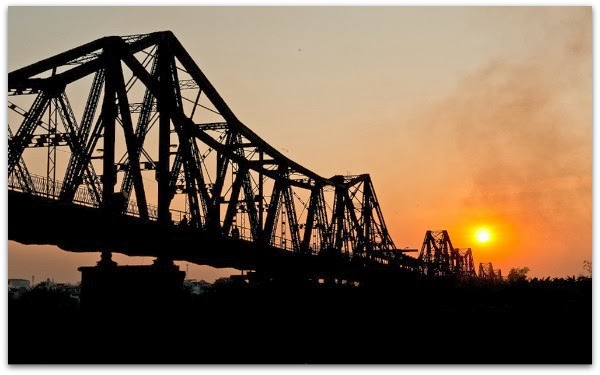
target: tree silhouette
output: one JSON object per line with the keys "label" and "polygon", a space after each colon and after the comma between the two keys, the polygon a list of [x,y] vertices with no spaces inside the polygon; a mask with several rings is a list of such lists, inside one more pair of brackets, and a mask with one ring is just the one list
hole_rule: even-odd
{"label": "tree silhouette", "polygon": [[583,263],[583,267],[585,271],[589,274],[589,277],[593,276],[592,275],[592,261],[584,260]]}
{"label": "tree silhouette", "polygon": [[507,277],[507,280],[511,283],[527,281],[527,273],[531,270],[527,267],[522,267],[524,268],[511,268],[511,269]]}

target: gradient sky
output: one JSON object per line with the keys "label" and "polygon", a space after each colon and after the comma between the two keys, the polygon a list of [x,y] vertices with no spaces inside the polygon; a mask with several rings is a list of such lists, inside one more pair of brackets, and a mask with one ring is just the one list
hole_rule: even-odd
{"label": "gradient sky", "polygon": [[[8,72],[106,35],[128,35],[171,29],[241,121],[287,156],[322,175],[370,173],[391,235],[398,247],[420,248],[426,230],[447,229],[455,247],[472,247],[476,264],[490,261],[506,275],[511,267],[530,267],[530,276],[561,277],[583,273],[583,260],[592,260],[592,8],[588,7],[211,7],[109,8],[79,7],[8,7],[7,64]],[[75,282],[79,280],[78,266],[95,264],[99,254],[72,254],[50,246],[27,246],[8,242],[8,277]],[[229,273],[190,265],[190,277],[210,280]],[[477,244],[473,233],[479,226],[489,227],[493,237],[489,244]],[[114,257],[121,264],[150,264],[152,260]]]}

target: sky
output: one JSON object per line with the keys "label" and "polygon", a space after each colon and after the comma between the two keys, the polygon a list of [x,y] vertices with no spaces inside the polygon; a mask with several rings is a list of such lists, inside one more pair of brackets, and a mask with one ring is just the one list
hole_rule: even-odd
{"label": "sky", "polygon": [[[158,8],[36,7],[9,7],[7,14],[7,71],[11,71],[103,36],[139,34],[171,29],[241,121],[285,155],[321,175],[370,173],[388,228],[397,247],[420,248],[426,231],[447,229],[455,247],[472,248],[476,264],[490,261],[505,274],[513,267],[530,267],[530,277],[564,277],[584,273],[583,262],[592,258],[592,7],[396,7],[162,7]],[[8,278],[79,282],[78,266],[96,264],[99,254],[73,254],[51,246],[27,246],[8,241]],[[235,272],[179,263],[183,270],[189,269],[189,278],[211,280]],[[150,264],[153,260],[114,255],[119,264]],[[492,235],[488,243],[479,243],[474,233],[484,226]]]}

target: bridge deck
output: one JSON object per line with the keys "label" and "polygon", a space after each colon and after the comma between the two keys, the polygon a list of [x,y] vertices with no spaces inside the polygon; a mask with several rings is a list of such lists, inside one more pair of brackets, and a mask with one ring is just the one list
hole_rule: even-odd
{"label": "bridge deck", "polygon": [[90,252],[109,251],[127,255],[153,257],[164,256],[177,261],[183,261],[220,268],[227,267],[248,270],[255,270],[259,268],[280,274],[290,275],[296,272],[318,275],[335,274],[337,278],[358,279],[366,272],[393,268],[386,265],[373,263],[365,267],[365,263],[358,264],[345,257],[329,257],[322,254],[306,256],[273,247],[259,248],[255,243],[241,239],[225,238],[217,238],[201,230],[162,225],[154,221],[145,221],[137,217],[108,213],[101,209],[68,203],[15,191],[9,190],[8,195],[10,224],[8,230],[8,239],[26,244],[50,244],[70,252]]}

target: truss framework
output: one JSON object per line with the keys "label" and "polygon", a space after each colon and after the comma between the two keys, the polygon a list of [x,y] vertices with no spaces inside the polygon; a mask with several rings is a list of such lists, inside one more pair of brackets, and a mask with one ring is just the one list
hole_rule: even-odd
{"label": "truss framework", "polygon": [[[123,37],[112,36],[99,39],[9,73],[8,78],[9,110],[21,119],[17,130],[9,135],[8,175],[13,188],[65,202],[84,202],[100,209],[127,214],[133,211],[142,219],[157,221],[166,225],[181,221],[183,214],[189,227],[219,236],[250,241],[261,247],[272,246],[301,254],[316,254],[329,252],[386,263],[394,262],[405,266],[407,257],[393,244],[369,175],[323,177],[286,157],[262,139],[238,119],[174,35],[169,31]],[[45,177],[33,176],[26,164],[29,149],[48,147],[48,171]],[[77,109],[68,93],[72,86],[87,83],[87,101]],[[55,156],[56,148],[68,154],[68,162],[60,167]],[[18,105],[13,102],[25,97],[32,99],[27,105]],[[44,119],[51,110],[57,119],[51,124]],[[183,212],[174,218],[174,209]]]}

